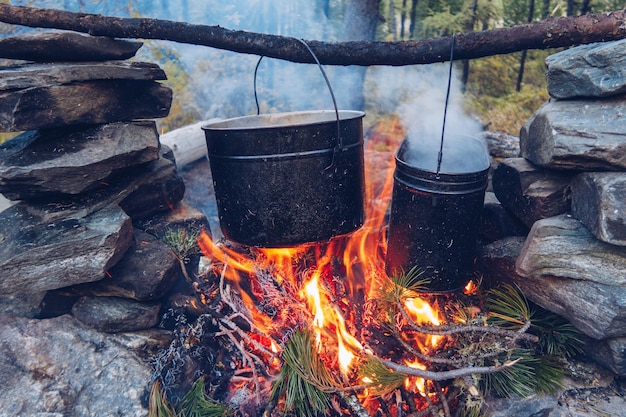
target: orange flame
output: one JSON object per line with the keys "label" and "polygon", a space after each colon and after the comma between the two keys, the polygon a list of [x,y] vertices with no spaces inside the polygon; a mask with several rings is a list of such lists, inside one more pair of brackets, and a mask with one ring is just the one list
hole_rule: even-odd
{"label": "orange flame", "polygon": [[[349,332],[339,303],[346,308],[355,300],[365,300],[376,294],[388,278],[384,270],[384,255],[386,251],[385,219],[393,188],[394,154],[405,134],[396,117],[382,122],[386,131],[377,126],[376,135],[367,142],[365,150],[365,175],[367,179],[365,193],[365,221],[362,227],[348,236],[337,237],[325,245],[316,246],[315,266],[308,271],[304,280],[302,274],[297,274],[294,267],[294,260],[311,251],[307,246],[272,249],[250,249],[251,255],[244,254],[214,243],[206,232],[199,237],[199,245],[206,256],[222,264],[222,277],[231,285],[237,285],[243,277],[251,277],[260,270],[270,271],[276,283],[293,286],[308,309],[311,328],[315,331],[317,348],[323,350],[322,338],[335,337],[337,361],[343,374],[347,375],[355,358],[364,348],[357,338]],[[407,311],[417,323],[427,323],[439,325],[441,320],[436,313],[423,299],[415,298],[406,303]],[[272,331],[272,320],[257,309],[254,301],[246,291],[240,289],[243,301],[257,327],[269,335]],[[333,259],[341,259],[343,269],[341,283],[347,290],[347,300],[337,300],[332,288],[328,288]],[[425,343],[435,347],[440,337],[433,337]]]}

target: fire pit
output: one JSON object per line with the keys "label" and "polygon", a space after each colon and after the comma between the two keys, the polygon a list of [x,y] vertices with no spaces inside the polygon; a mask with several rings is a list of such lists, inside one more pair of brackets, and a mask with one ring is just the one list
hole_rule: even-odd
{"label": "fire pit", "polygon": [[[366,149],[366,220],[361,228],[326,242],[282,248],[257,248],[228,241],[214,242],[206,233],[198,240],[203,252],[211,262],[206,272],[194,280],[196,295],[185,307],[198,317],[192,324],[183,320],[177,327],[179,335],[168,352],[158,360],[159,380],[166,392],[172,392],[178,375],[202,377],[211,400],[234,407],[240,416],[305,415],[397,416],[404,415],[452,415],[455,409],[473,413],[481,408],[487,391],[495,390],[501,394],[527,395],[534,390],[552,386],[560,373],[542,343],[543,335],[532,329],[530,308],[522,296],[511,286],[483,292],[476,281],[459,293],[424,296],[419,275],[407,273],[389,278],[385,271],[387,209],[393,188],[393,154],[403,136],[403,131],[392,124],[384,140],[369,139]],[[573,351],[558,344],[555,356],[565,356]],[[187,365],[174,366],[179,357],[189,357]]]}

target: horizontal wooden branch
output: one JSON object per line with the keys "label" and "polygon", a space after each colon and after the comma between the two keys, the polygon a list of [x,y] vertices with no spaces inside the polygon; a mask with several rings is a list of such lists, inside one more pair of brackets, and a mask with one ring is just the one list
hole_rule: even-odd
{"label": "horizontal wooden branch", "polygon": [[[33,27],[62,29],[102,36],[121,38],[157,39],[209,47],[303,63],[314,63],[310,53],[298,40],[288,37],[250,32],[229,30],[219,26],[197,25],[166,20],[143,18],[121,18],[57,10],[15,6],[0,4],[0,22]],[[477,32],[469,32],[455,35],[454,59],[471,59],[532,49],[545,49],[616,40],[626,38],[626,18],[624,10],[608,13],[550,19],[528,24]],[[368,66],[375,65],[398,66],[435,63],[449,60],[451,37],[442,37],[415,41],[389,42],[324,42],[312,40],[306,40],[321,63],[328,65],[351,65]]]}

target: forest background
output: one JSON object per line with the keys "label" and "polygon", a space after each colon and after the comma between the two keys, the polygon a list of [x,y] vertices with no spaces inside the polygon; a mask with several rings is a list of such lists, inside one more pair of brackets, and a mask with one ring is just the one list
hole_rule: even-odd
{"label": "forest background", "polygon": [[[15,5],[58,9],[123,17],[144,17],[183,21],[194,24],[219,25],[232,30],[242,30],[323,41],[362,40],[390,41],[429,38],[515,25],[553,17],[579,15],[624,9],[624,0],[241,0],[0,0]],[[261,112],[290,111],[331,108],[332,103],[322,76],[316,66],[293,63],[265,58],[260,65],[256,82],[253,73],[259,57],[204,47],[163,41],[147,40],[136,59],[159,63],[167,73],[167,83],[174,91],[174,102],[169,116],[159,121],[159,129],[164,132],[202,120],[240,116],[256,113],[255,92],[259,98]],[[453,110],[472,117],[485,128],[517,135],[522,125],[547,99],[544,58],[557,50],[533,50],[454,63],[452,96]],[[409,108],[416,114],[443,113],[443,104],[448,77],[448,63],[401,67],[325,67],[340,108],[365,110],[369,120]],[[5,37],[27,32],[34,29],[0,24],[0,36]]]}

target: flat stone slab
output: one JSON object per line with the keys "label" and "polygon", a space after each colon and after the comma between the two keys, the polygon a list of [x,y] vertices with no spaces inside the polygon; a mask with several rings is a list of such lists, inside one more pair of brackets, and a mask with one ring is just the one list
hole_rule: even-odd
{"label": "flat stone slab", "polygon": [[48,64],[42,63],[17,65],[6,67],[0,67],[0,91],[4,91],[67,84],[80,81],[119,79],[117,80],[163,80],[167,79],[165,72],[157,64],[142,62],[110,61],[108,62],[94,62],[60,63]]}
{"label": "flat stone slab", "polygon": [[552,100],[542,106],[521,129],[520,136],[521,156],[542,167],[549,168],[585,171],[624,170],[626,165],[626,96],[594,100]]}
{"label": "flat stone slab", "polygon": [[135,176],[134,185],[131,192],[124,199],[120,201],[120,205],[133,220],[147,217],[157,213],[171,210],[184,197],[185,185],[182,178],[179,174],[171,150],[165,146],[161,146],[160,155],[158,159],[147,164],[128,171],[112,181],[119,181],[123,182],[129,177]]}
{"label": "flat stone slab", "polygon": [[134,41],[122,40],[106,37],[98,37],[65,31],[45,31],[11,37],[0,40],[0,58],[42,62],[89,61],[124,60],[134,56],[143,43]]}
{"label": "flat stone slab", "polygon": [[0,145],[0,192],[12,200],[21,200],[44,197],[59,194],[79,194],[95,188],[103,187],[107,177],[118,171],[156,160],[159,156],[159,138],[154,121],[124,122],[77,128],[62,128],[28,131]]}
{"label": "flat stone slab", "polygon": [[615,245],[626,246],[626,172],[612,172],[608,173],[592,172],[577,175],[571,185],[572,215],[582,222],[599,240]]}
{"label": "flat stone slab", "polygon": [[99,124],[140,119],[149,119],[165,117],[169,112],[172,100],[172,90],[156,81],[138,80],[97,80],[72,83],[72,84],[30,88],[0,93],[0,131],[22,131],[82,124]]}
{"label": "flat stone slab", "polygon": [[626,248],[605,243],[598,240],[577,220],[570,216],[563,215],[537,221],[531,230],[521,250],[516,262],[516,275],[512,276],[525,294],[532,300],[541,306],[565,317],[582,332],[591,337],[598,339],[626,336]]}
{"label": "flat stone slab", "polygon": [[144,301],[160,299],[169,290],[178,278],[182,276],[180,269],[180,262],[168,246],[153,236],[135,228],[133,243],[119,262],[109,270],[106,277],[96,282],[83,284],[62,290],[66,294],[72,295],[118,297]]}
{"label": "flat stone slab", "polygon": [[570,201],[566,189],[575,174],[564,172],[544,169],[533,164],[523,158],[509,158],[501,162],[493,172],[492,181],[494,193],[502,205],[529,228],[539,219],[555,216],[567,212],[570,208]]}
{"label": "flat stone slab", "polygon": [[158,315],[160,308],[160,303],[156,302],[141,302],[124,298],[110,297],[81,297],[74,305],[72,309],[72,313],[81,323],[107,333],[113,333],[146,329],[150,328],[157,324],[159,319]]}
{"label": "flat stone slab", "polygon": [[85,208],[63,209],[62,204],[35,205],[21,202],[0,213],[0,292],[5,295],[40,292],[103,279],[107,271],[121,259],[132,242],[133,231],[131,219],[118,206],[108,205],[98,210]]}
{"label": "flat stone slab", "polygon": [[551,97],[562,99],[569,99],[579,97],[604,97],[626,93],[626,39],[612,42],[588,44],[568,49],[552,55],[546,58],[546,74],[548,91]]}

